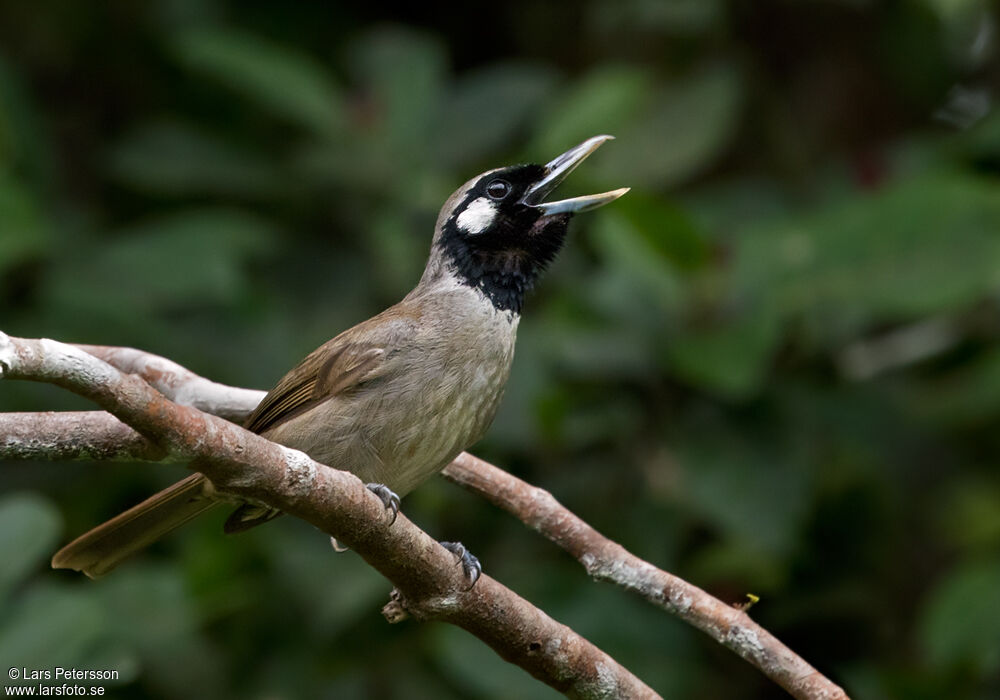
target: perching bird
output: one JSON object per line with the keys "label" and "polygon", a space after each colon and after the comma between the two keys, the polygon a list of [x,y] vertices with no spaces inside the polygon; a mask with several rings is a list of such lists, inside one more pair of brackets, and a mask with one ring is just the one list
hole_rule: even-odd
{"label": "perching bird", "polygon": [[[542,200],[580,163],[611,136],[595,136],[544,165],[521,165],[491,170],[467,182],[447,200],[438,217],[429,259],[418,285],[398,304],[342,333],[315,350],[278,382],[247,420],[244,427],[272,441],[303,451],[316,461],[357,474],[395,513],[401,496],[438,471],[483,435],[496,413],[510,370],[524,295],[562,247],[571,215],[609,203],[627,192],[628,188],[552,202]],[[120,561],[223,500],[203,475],[194,474],[72,541],[52,558],[52,567],[75,569],[95,578],[108,572]],[[271,519],[280,513],[261,504],[242,503],[227,521],[225,532],[238,532]],[[478,575],[473,560],[460,545],[451,547],[473,568],[470,577]]]}

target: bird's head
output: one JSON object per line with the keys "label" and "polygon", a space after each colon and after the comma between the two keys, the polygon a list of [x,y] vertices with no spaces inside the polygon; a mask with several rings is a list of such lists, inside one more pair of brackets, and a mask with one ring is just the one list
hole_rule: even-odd
{"label": "bird's head", "polygon": [[450,274],[461,283],[481,290],[498,309],[519,312],[524,295],[540,272],[552,261],[562,246],[569,221],[573,214],[599,207],[620,197],[629,188],[549,202],[543,201],[572,170],[601,145],[614,137],[604,135],[591,138],[560,155],[545,165],[518,165],[491,170],[470,180],[449,198],[440,212],[430,263],[424,277]]}

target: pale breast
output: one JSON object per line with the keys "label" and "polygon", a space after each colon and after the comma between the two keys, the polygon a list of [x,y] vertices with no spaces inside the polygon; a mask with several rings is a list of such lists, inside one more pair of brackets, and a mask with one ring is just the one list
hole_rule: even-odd
{"label": "pale breast", "polygon": [[269,438],[304,451],[318,461],[357,474],[363,481],[384,483],[401,496],[444,467],[452,458],[482,437],[497,411],[511,367],[518,316],[481,303],[477,292],[465,287],[441,290],[437,297],[424,301],[424,324],[403,347],[388,349],[393,368],[386,376],[352,393],[332,399],[266,433]]}

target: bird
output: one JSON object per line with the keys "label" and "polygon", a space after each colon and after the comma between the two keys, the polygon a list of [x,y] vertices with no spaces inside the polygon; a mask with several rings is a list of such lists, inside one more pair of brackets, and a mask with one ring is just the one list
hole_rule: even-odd
{"label": "bird", "polygon": [[[418,284],[399,303],[343,332],[310,353],[271,389],[244,423],[245,428],[272,441],[302,451],[320,463],[355,473],[396,517],[400,499],[482,437],[495,416],[511,370],[516,336],[525,295],[564,245],[571,216],[615,201],[630,188],[552,201],[544,201],[572,170],[613,136],[599,135],[586,140],[543,165],[525,164],[494,169],[470,179],[449,197],[437,217],[428,260]],[[53,556],[52,567],[77,570],[94,579],[101,576],[163,535],[215,506],[233,500],[216,491],[205,475],[195,473],[73,540]],[[261,503],[241,502],[223,526],[226,533],[238,533],[275,518],[281,512]],[[480,571],[479,562],[460,543],[441,543],[455,553],[473,584]]]}

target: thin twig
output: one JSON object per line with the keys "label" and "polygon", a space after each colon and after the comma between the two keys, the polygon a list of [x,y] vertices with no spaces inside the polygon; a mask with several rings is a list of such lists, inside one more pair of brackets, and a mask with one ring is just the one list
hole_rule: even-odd
{"label": "thin twig", "polygon": [[448,479],[478,494],[507,511],[573,555],[593,578],[617,584],[686,621],[737,653],[794,696],[803,699],[843,700],[847,697],[844,691],[822,675],[741,610],[726,604],[685,580],[664,571],[637,557],[618,544],[608,539],[563,506],[547,491],[533,486],[470,454],[463,453],[445,469],[444,474]]}
{"label": "thin twig", "polygon": [[211,381],[164,357],[132,348],[123,347],[76,344],[78,348],[104,361],[124,373],[138,375],[165,396],[180,404],[190,406],[240,424],[264,397],[266,392],[230,386]]}

